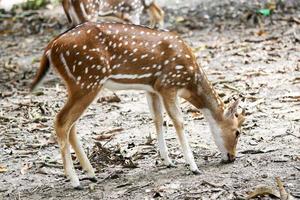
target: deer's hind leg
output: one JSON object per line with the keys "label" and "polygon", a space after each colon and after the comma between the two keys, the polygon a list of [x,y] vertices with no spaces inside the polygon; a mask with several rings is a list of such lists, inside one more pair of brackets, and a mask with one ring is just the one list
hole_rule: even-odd
{"label": "deer's hind leg", "polygon": [[[61,152],[64,168],[65,174],[70,180],[73,187],[80,190],[80,183],[75,171],[72,160],[70,150],[70,133],[73,126],[83,113],[86,108],[87,108],[97,95],[99,91],[99,89],[93,91],[83,90],[79,90],[75,92],[69,94],[68,99],[62,110],[58,113],[56,117],[55,126],[58,142],[60,146]],[[74,139],[74,138],[75,137],[71,136],[72,144]],[[83,156],[80,151],[79,156]],[[78,142],[77,145],[81,145]]]}
{"label": "deer's hind leg", "polygon": [[84,150],[76,132],[76,124],[74,124],[71,129],[69,139],[71,145],[74,150],[77,157],[83,170],[87,172],[88,178],[90,180],[93,182],[97,182],[96,176],[95,175],[94,170],[88,158],[88,157],[84,151]]}

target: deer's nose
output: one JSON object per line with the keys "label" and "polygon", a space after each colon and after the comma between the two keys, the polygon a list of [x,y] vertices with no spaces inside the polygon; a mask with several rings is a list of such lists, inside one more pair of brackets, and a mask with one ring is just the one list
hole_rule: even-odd
{"label": "deer's nose", "polygon": [[232,154],[228,153],[227,152],[227,156],[228,162],[234,162],[236,158],[236,156]]}

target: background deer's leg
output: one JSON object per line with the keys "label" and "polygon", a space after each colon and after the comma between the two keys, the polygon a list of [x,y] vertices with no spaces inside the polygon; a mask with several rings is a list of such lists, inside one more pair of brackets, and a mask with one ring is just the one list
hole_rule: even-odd
{"label": "background deer's leg", "polygon": [[97,95],[98,91],[88,92],[77,91],[69,95],[67,102],[61,111],[57,114],[55,126],[58,142],[60,146],[65,174],[70,179],[72,186],[77,189],[81,189],[79,181],[74,168],[71,156],[70,149],[69,136],[71,129],[80,116],[82,115],[84,111]]}
{"label": "background deer's leg", "polygon": [[166,166],[174,166],[174,165],[169,157],[168,149],[166,143],[164,136],[163,123],[163,112],[160,98],[157,94],[151,93],[147,93],[147,99],[150,111],[151,114],[155,125],[158,141],[158,145],[160,153],[160,155],[163,161]]}
{"label": "background deer's leg", "polygon": [[164,11],[154,2],[153,1],[148,9],[148,13],[150,20],[150,27],[153,28],[157,27],[159,28],[163,28],[164,24]]}
{"label": "background deer's leg", "polygon": [[169,89],[167,90],[161,91],[161,95],[162,95],[165,108],[173,123],[175,127],[180,144],[182,148],[184,157],[187,164],[188,164],[191,171],[196,174],[199,174],[200,172],[195,162],[194,157],[192,151],[189,146],[187,138],[184,132],[184,123],[180,109],[178,105],[177,98],[177,91],[174,89],[175,90]]}

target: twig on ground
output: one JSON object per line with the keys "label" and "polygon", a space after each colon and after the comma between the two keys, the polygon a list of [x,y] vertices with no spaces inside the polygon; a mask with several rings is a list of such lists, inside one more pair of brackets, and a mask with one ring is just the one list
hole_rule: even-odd
{"label": "twig on ground", "polygon": [[253,43],[258,43],[270,40],[278,40],[278,38],[282,37],[279,35],[271,35],[271,36],[260,38],[256,38],[258,37],[246,39],[245,38],[244,42]]}
{"label": "twig on ground", "polygon": [[285,21],[289,22],[293,22],[299,24],[300,24],[300,19],[299,19],[295,17],[291,16],[292,17],[286,17],[278,18],[277,20]]}
{"label": "twig on ground", "polygon": [[123,128],[116,128],[111,130],[105,131],[104,131],[97,136],[94,137],[95,140],[99,141],[103,140],[110,139],[117,134],[124,130]]}
{"label": "twig on ground", "polygon": [[48,167],[59,168],[63,168],[63,165],[61,164],[54,164],[42,161],[37,161],[39,162],[35,162],[35,164],[40,164],[42,166]]}
{"label": "twig on ground", "polygon": [[287,200],[291,199],[290,196],[286,191],[284,187],[282,182],[279,177],[275,177],[276,182],[279,189],[280,195],[280,199],[283,200]]}
{"label": "twig on ground", "polygon": [[277,149],[271,149],[267,150],[253,149],[249,149],[251,150],[246,150],[239,153],[246,154],[259,154],[273,152],[279,150]]}
{"label": "twig on ground", "polygon": [[223,84],[224,86],[225,87],[234,91],[241,93],[241,91],[237,88],[228,84]]}
{"label": "twig on ground", "polygon": [[227,185],[219,185],[215,183],[209,182],[205,180],[201,182],[203,183],[200,185],[207,185],[217,188],[222,188],[226,186]]}
{"label": "twig on ground", "polygon": [[135,186],[134,186],[126,190],[125,193],[130,193],[136,190],[141,189],[148,186],[152,184],[152,182],[150,182],[143,185]]}

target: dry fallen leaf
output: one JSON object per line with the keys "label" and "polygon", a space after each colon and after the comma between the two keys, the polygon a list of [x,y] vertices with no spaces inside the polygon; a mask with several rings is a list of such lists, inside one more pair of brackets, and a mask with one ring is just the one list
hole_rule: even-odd
{"label": "dry fallen leaf", "polygon": [[110,131],[105,131],[94,137],[95,140],[100,141],[110,139],[124,130],[123,128],[115,128],[117,129],[108,130]]}
{"label": "dry fallen leaf", "polygon": [[256,34],[259,36],[264,36],[268,34],[265,30],[259,30]]}
{"label": "dry fallen leaf", "polygon": [[31,167],[32,166],[28,163],[25,163],[22,168],[21,171],[22,176],[23,175],[26,174]]}
{"label": "dry fallen leaf", "polygon": [[116,103],[114,102],[118,103],[122,101],[121,100],[115,93],[112,95],[108,96],[104,96],[100,98],[99,98],[97,102],[100,103],[106,102],[109,103]]}
{"label": "dry fallen leaf", "polygon": [[270,195],[277,197],[278,199],[280,196],[279,192],[272,188],[268,186],[260,186],[258,187],[254,190],[255,191],[250,192],[248,196],[247,195],[246,200],[255,198],[259,196],[263,196]]}
{"label": "dry fallen leaf", "polygon": [[180,23],[186,20],[183,18],[185,17],[179,16],[177,17],[176,17],[175,21],[177,22],[175,23]]}
{"label": "dry fallen leaf", "polygon": [[0,165],[0,173],[4,173],[5,172],[9,170],[4,166]]}

